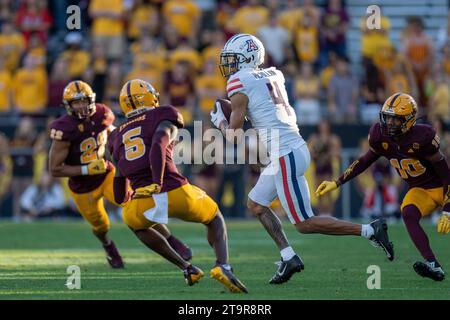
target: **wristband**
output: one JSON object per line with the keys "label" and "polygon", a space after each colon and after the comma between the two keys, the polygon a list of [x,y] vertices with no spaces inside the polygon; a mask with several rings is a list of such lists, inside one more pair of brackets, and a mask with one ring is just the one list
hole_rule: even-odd
{"label": "wristband", "polygon": [[87,165],[83,165],[82,167],[81,165],[81,171],[82,175],[88,175],[89,173],[88,167]]}

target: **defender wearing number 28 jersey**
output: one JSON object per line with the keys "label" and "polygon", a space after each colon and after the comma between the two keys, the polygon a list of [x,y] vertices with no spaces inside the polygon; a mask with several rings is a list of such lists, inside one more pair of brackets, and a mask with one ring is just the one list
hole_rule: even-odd
{"label": "defender wearing number 28 jersey", "polygon": [[50,138],[53,140],[49,154],[49,165],[52,175],[56,177],[67,177],[70,191],[78,210],[85,220],[91,224],[93,233],[102,243],[106,253],[108,263],[114,268],[123,268],[123,261],[114,243],[107,235],[110,225],[108,216],[103,203],[103,197],[114,203],[113,185],[114,167],[110,162],[104,160],[105,149],[109,133],[113,127],[114,115],[108,107],[102,104],[95,103],[95,94],[90,86],[82,81],[72,81],[65,88],[63,94],[63,102],[68,113],[52,122],[50,128]]}
{"label": "defender wearing number 28 jersey", "polygon": [[[106,105],[95,103],[95,94],[90,86],[82,81],[72,81],[65,88],[63,94],[63,100],[67,113],[53,122],[50,129],[50,137],[53,141],[49,154],[50,170],[54,177],[67,177],[70,191],[79,212],[91,225],[94,234],[102,243],[107,255],[107,261],[113,268],[120,268],[124,266],[122,259],[113,241],[108,237],[109,225],[109,218],[104,205],[104,198],[116,205],[113,188],[115,169],[111,162],[104,160],[105,150],[110,133],[114,128],[113,123],[115,118],[113,113]],[[163,226],[158,226],[158,232],[164,235],[171,245],[187,259],[191,256],[190,250],[176,238],[170,234],[169,230]]]}

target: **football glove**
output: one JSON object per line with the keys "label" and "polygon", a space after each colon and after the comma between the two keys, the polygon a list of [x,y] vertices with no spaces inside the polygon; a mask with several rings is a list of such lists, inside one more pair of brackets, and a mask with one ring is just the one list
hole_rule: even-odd
{"label": "football glove", "polygon": [[133,199],[146,198],[151,197],[153,194],[158,193],[161,191],[161,186],[155,183],[148,186],[143,187],[139,188],[136,189],[133,196]]}
{"label": "football glove", "polygon": [[91,162],[87,165],[82,167],[83,176],[84,175],[95,175],[102,174],[106,172],[107,166],[106,161],[103,159],[98,159],[100,160],[95,160]]}
{"label": "football glove", "polygon": [[211,111],[210,115],[211,117],[211,121],[214,125],[216,128],[221,129],[221,124],[223,123],[228,126],[228,122],[224,114],[220,104],[221,103],[217,102],[215,103],[216,109],[216,111]]}
{"label": "football glove", "polygon": [[450,212],[447,212],[443,211],[438,223],[437,228],[438,233],[446,234],[450,232]]}
{"label": "football glove", "polygon": [[334,190],[338,188],[337,183],[334,181],[323,181],[319,186],[316,191],[316,196],[319,197],[325,195],[325,194]]}

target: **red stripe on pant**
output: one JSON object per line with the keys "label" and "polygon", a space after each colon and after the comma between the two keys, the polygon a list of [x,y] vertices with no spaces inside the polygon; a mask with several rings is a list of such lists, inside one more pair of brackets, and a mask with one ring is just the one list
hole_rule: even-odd
{"label": "red stripe on pant", "polygon": [[287,178],[287,174],[286,165],[284,157],[283,157],[281,158],[280,159],[280,163],[282,174],[282,178],[284,191],[286,198],[291,214],[294,219],[295,223],[300,223],[301,221],[298,216],[295,209],[289,189]]}

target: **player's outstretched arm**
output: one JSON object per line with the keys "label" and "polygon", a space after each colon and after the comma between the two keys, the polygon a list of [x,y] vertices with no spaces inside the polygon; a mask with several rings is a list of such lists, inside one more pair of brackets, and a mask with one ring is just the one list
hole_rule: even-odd
{"label": "player's outstretched arm", "polygon": [[93,161],[86,165],[71,166],[64,163],[69,153],[70,146],[70,142],[65,141],[53,140],[52,143],[49,154],[49,165],[50,171],[53,177],[70,177],[84,175],[92,175],[101,174],[106,172],[106,162],[102,159]]}
{"label": "player's outstretched arm", "polygon": [[354,178],[363,172],[380,157],[380,156],[371,149],[362,156],[357,160],[354,161],[337,180],[333,181],[323,181],[319,186],[316,191],[316,196],[320,197],[327,193],[336,189],[341,185]]}
{"label": "player's outstretched arm", "polygon": [[437,229],[439,233],[446,234],[450,232],[450,169],[444,155],[439,151],[426,159],[430,161],[437,175],[441,177],[443,184],[443,190],[444,204],[442,210],[442,215],[438,223]]}
{"label": "player's outstretched arm", "polygon": [[111,154],[111,159],[116,169],[115,174],[113,185],[114,197],[115,202],[120,205],[121,204],[128,201],[132,196],[132,191],[130,187],[130,183],[128,179],[122,175],[118,166],[117,167],[117,162],[113,156]]}

